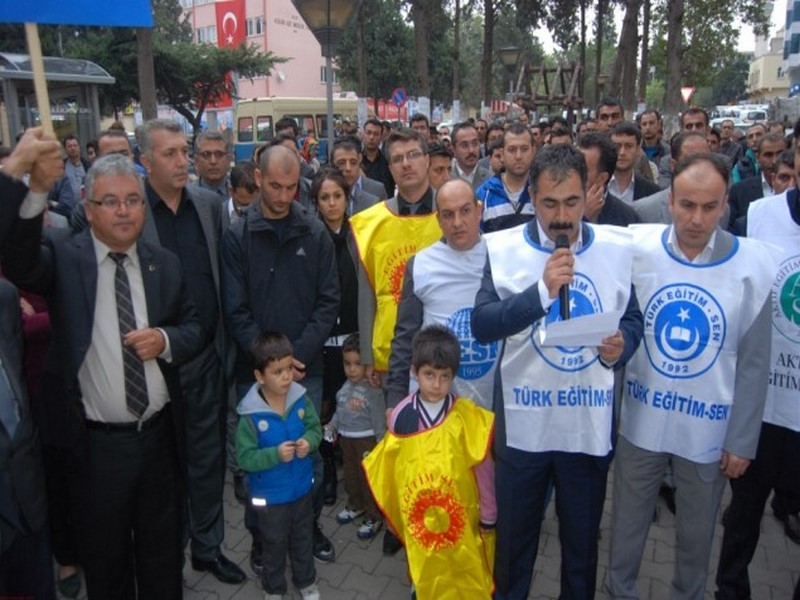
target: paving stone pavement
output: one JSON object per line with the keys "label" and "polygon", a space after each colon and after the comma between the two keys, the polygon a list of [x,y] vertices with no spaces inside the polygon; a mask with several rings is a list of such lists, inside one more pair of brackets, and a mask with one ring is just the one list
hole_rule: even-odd
{"label": "paving stone pavement", "polygon": [[[321,520],[323,529],[336,547],[336,562],[331,564],[316,563],[322,600],[408,600],[410,593],[404,552],[393,557],[384,557],[382,553],[382,533],[368,543],[357,538],[355,524],[339,525],[333,516],[344,507],[344,493],[340,482],[338,504],[325,508]],[[232,482],[229,474],[225,489],[225,509],[226,531],[224,553],[247,573],[248,579],[241,585],[223,585],[210,575],[193,571],[188,559],[184,571],[184,599],[189,600],[263,600],[263,594],[259,582],[249,567],[250,539],[243,522],[243,509],[234,498]],[[786,538],[781,524],[774,519],[768,504],[762,523],[759,545],[750,567],[753,600],[789,600],[800,575],[800,547]],[[651,526],[641,566],[638,588],[642,599],[667,600],[674,564],[674,518],[659,499],[657,520]],[[557,599],[559,594],[560,545],[558,538],[558,526],[552,501],[543,524],[534,577],[529,599]],[[601,528],[597,599],[604,600],[610,598],[603,590],[607,574],[610,533],[611,485],[613,474],[612,466]],[[722,527],[718,522],[710,562],[712,571],[707,581],[706,598],[713,599],[714,577],[722,536]],[[295,591],[290,591],[283,600],[293,600],[301,596]],[[728,487],[723,498],[723,507],[729,503],[730,491]],[[81,600],[87,597],[82,589]]]}

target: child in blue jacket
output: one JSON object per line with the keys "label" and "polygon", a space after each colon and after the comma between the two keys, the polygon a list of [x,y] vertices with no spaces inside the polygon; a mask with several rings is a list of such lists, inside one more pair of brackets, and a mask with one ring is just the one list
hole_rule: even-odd
{"label": "child in blue jacket", "polygon": [[286,554],[290,554],[293,582],[306,600],[319,600],[312,549],[314,516],[312,497],[313,468],[310,456],[319,446],[322,434],[319,418],[303,387],[293,381],[293,352],[291,343],[282,333],[266,332],[258,336],[251,347],[254,363],[254,374],[257,381],[238,405],[239,420],[236,437],[238,464],[248,475],[250,505],[257,515],[262,547],[264,570],[261,577],[267,600],[278,600],[288,591],[285,576]]}

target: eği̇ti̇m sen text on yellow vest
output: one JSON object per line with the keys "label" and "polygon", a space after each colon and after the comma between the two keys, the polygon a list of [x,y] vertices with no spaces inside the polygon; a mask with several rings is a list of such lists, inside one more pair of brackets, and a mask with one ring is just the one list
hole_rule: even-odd
{"label": "e\u011fi\u0307ti\u0307m sen text on yellow vest", "polygon": [[484,461],[490,449],[494,415],[469,400],[459,398],[443,421],[430,429],[409,435],[386,434],[381,443],[364,458],[363,464],[373,495],[382,512],[405,545],[410,575],[420,600],[487,600],[492,597],[493,589],[494,532],[482,533],[480,529],[479,489],[473,468]]}

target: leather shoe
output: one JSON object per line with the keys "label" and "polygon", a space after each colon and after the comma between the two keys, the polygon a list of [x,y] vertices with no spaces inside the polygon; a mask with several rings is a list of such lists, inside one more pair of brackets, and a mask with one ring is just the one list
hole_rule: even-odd
{"label": "leather shoe", "polygon": [[796,513],[792,514],[791,513],[786,515],[784,522],[784,530],[787,537],[797,544],[800,544],[800,514]]}
{"label": "leather shoe", "polygon": [[385,531],[384,535],[382,551],[385,556],[392,556],[398,553],[403,546],[399,539],[394,535],[392,531],[387,528]]}
{"label": "leather shoe", "polygon": [[212,561],[206,561],[197,559],[192,557],[191,561],[192,567],[195,571],[205,572],[209,572],[218,580],[223,583],[236,584],[243,582],[246,577],[245,573],[234,563],[220,553],[216,559]]}

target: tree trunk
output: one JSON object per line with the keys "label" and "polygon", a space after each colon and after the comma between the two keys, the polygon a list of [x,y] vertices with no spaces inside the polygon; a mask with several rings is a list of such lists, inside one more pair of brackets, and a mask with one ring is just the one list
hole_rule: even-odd
{"label": "tree trunk", "polygon": [[483,54],[481,60],[481,97],[484,105],[490,106],[493,92],[492,90],[493,34],[496,15],[495,10],[494,0],[484,0],[484,35]]}
{"label": "tree trunk", "polygon": [[639,47],[638,24],[638,16],[641,5],[641,0],[631,0],[630,9],[634,14],[629,32],[629,37],[626,46],[626,54],[623,66],[623,83],[621,93],[621,98],[624,107],[632,116],[636,110],[637,56]]}
{"label": "tree trunk", "polygon": [[639,0],[627,0],[626,5],[626,10],[616,56],[611,74],[609,87],[611,95],[623,100],[623,107],[629,111],[632,107],[624,104],[623,97],[631,96],[627,92],[628,87],[635,89],[635,81],[626,80],[626,76],[630,69],[629,66],[632,60],[635,72],[635,58],[638,45],[637,35]]}
{"label": "tree trunk", "polygon": [[[581,71],[579,79],[579,83],[577,93],[583,102],[586,102],[585,93],[586,65],[586,4],[587,0],[580,0],[580,63]],[[577,122],[583,120],[583,115],[582,114],[577,118]]]}
{"label": "tree trunk", "polygon": [[143,121],[147,121],[157,118],[157,107],[152,40],[152,28],[136,28],[138,62],[138,78],[140,94],[140,104]]}
{"label": "tree trunk", "polygon": [[357,31],[356,35],[357,39],[358,57],[358,95],[363,98],[368,96],[367,85],[367,70],[366,47],[364,31],[365,11],[365,4],[362,3],[357,14]]}
{"label": "tree trunk", "polygon": [[639,75],[638,90],[638,102],[646,102],[646,90],[649,79],[649,34],[651,6],[651,0],[643,0],[643,13],[642,28],[641,51],[641,63]]}
{"label": "tree trunk", "polygon": [[417,95],[430,98],[431,94],[431,89],[428,65],[428,23],[430,22],[428,16],[430,11],[426,9],[426,4],[431,0],[415,0],[411,5],[411,16],[414,27],[414,38],[417,76],[418,83],[417,90]]}
{"label": "tree trunk", "polygon": [[601,100],[600,91],[596,84],[597,78],[601,73],[602,63],[603,33],[603,25],[605,18],[606,0],[598,0],[595,19],[596,25],[596,46],[595,69],[595,108]]}
{"label": "tree trunk", "polygon": [[680,91],[682,66],[682,40],[683,32],[684,0],[667,0],[667,27],[668,35],[666,51],[667,79],[666,77],[664,104],[665,109],[664,122],[664,137],[668,138],[679,129],[679,115],[681,107]]}
{"label": "tree trunk", "polygon": [[453,100],[460,100],[460,70],[459,66],[460,58],[460,19],[461,13],[460,4],[460,0],[455,0],[454,31],[454,40],[453,63],[452,69],[453,71],[453,75],[452,94]]}

